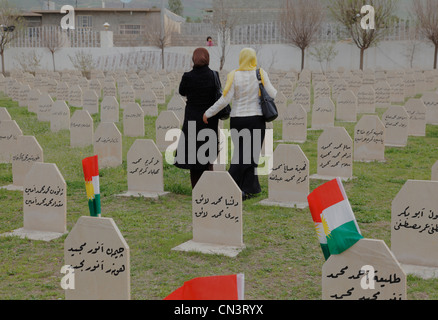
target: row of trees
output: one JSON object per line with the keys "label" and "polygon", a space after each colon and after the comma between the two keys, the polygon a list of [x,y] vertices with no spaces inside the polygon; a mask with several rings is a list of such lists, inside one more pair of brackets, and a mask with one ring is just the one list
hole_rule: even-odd
{"label": "row of trees", "polygon": [[[375,45],[382,40],[396,20],[393,14],[396,8],[398,0],[329,0],[327,6],[323,5],[320,0],[285,0],[284,8],[281,14],[281,20],[283,27],[282,34],[287,41],[301,50],[301,70],[304,66],[305,52],[316,39],[316,35],[320,32],[321,25],[326,18],[327,11],[333,19],[345,27],[347,34],[358,48],[360,52],[360,69],[364,68],[364,55],[366,50]],[[417,21],[417,27],[420,33],[434,45],[435,50],[433,68],[437,69],[438,49],[438,0],[413,0],[411,8],[413,16]],[[361,20],[365,17],[361,13],[361,8],[365,5],[371,5],[374,9],[374,29],[365,29],[361,24]]]}
{"label": "row of trees", "polygon": [[[325,5],[319,0],[285,0],[280,17],[282,27],[282,34],[286,42],[301,49],[301,70],[305,64],[305,52],[316,40],[316,36],[320,31],[322,23],[328,18],[332,18],[344,26],[348,36],[358,48],[360,53],[360,69],[364,68],[364,55],[366,50],[380,42],[396,20],[393,14],[395,10],[398,0],[328,0]],[[433,68],[437,69],[438,59],[438,0],[413,0],[411,7],[412,14],[416,19],[419,32],[434,45],[434,57]],[[25,25],[18,9],[11,6],[7,0],[0,0],[0,53],[3,75],[5,72],[4,53],[8,45]],[[214,0],[213,5],[213,24],[219,36],[220,52],[220,70],[224,67],[227,50],[227,45],[230,34],[238,22],[238,18],[226,4],[224,0]],[[173,30],[162,30],[154,34],[148,35],[153,45],[161,49],[163,57],[165,47],[169,46]],[[367,4],[374,8],[374,29],[364,29],[361,23],[364,15],[360,13],[361,7]],[[55,71],[55,62],[54,55],[63,45],[63,35],[55,35],[43,45],[52,53],[53,66]],[[180,0],[169,0],[168,4],[171,11],[182,13],[183,8]],[[164,69],[164,58],[161,65]]]}

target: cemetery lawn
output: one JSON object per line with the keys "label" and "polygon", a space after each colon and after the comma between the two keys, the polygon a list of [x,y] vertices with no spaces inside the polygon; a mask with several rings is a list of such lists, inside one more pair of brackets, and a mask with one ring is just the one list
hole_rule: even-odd
{"label": "cemetery lawn", "polygon": [[[157,200],[137,198],[121,198],[114,196],[127,191],[126,154],[136,138],[123,137],[123,165],[116,168],[100,170],[102,205],[102,216],[113,218],[130,248],[131,284],[131,298],[135,300],[161,300],[188,280],[197,277],[245,273],[245,298],[249,300],[321,300],[321,272],[324,261],[309,210],[303,210],[262,206],[257,203],[268,197],[267,176],[261,176],[262,194],[245,202],[243,206],[243,238],[246,248],[236,258],[172,251],[173,247],[192,239],[191,190],[189,173],[165,163],[164,168],[165,191],[172,193]],[[383,240],[390,249],[391,202],[408,179],[430,180],[432,166],[438,158],[438,126],[427,125],[427,137],[410,137],[406,148],[386,148],[386,163],[354,163],[354,180],[344,183],[345,188],[363,236]],[[29,300],[64,299],[64,291],[60,285],[62,275],[60,271],[64,263],[64,236],[50,242],[26,240],[15,237],[0,237],[0,299]],[[81,159],[93,155],[93,148],[70,148],[69,131],[51,133],[49,122],[38,122],[35,114],[29,112],[7,97],[0,96],[0,106],[6,107],[25,135],[34,135],[44,151],[44,163],[56,163],[67,184],[68,199],[67,208],[67,231],[71,230],[80,216],[89,216]],[[0,189],[0,234],[23,227],[23,198],[21,192]],[[407,283],[408,300],[438,300],[438,279],[425,280],[408,275]],[[322,131],[309,131],[307,142],[300,146],[310,161],[310,174],[316,174],[317,140]],[[12,184],[12,164],[0,164],[0,185]],[[146,133],[144,139],[155,139],[155,117],[145,116]],[[281,139],[281,123],[275,122],[274,127],[274,141]],[[353,138],[354,124],[336,123],[337,126],[344,126]],[[311,180],[310,192],[324,182]],[[101,115],[93,115],[95,129]],[[118,128],[123,134],[123,124],[119,121]],[[165,104],[159,106],[159,111],[167,109]],[[385,111],[378,108],[379,117]],[[225,128],[229,127],[229,121],[225,122]],[[72,107],[71,114],[77,109]]]}

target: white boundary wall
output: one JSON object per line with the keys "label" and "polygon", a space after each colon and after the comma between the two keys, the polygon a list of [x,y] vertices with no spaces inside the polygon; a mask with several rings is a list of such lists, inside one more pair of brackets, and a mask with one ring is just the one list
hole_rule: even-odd
{"label": "white boundary wall", "polygon": [[[80,51],[91,53],[96,61],[107,58],[113,62],[112,66],[113,70],[124,68],[120,63],[128,56],[145,55],[154,56],[151,67],[156,69],[161,68],[160,58],[160,50],[152,47],[115,47],[111,48],[65,48],[55,53],[55,58],[57,71],[74,68],[68,56],[74,56],[75,52]],[[369,48],[365,54],[364,68],[375,68],[380,67],[385,70],[406,68],[410,68],[410,62],[408,57],[412,42],[408,41],[388,41],[380,43],[377,47]],[[259,65],[266,69],[288,70],[292,69],[300,70],[301,54],[297,48],[287,45],[261,45],[252,47],[258,52]],[[346,69],[359,69],[359,50],[355,45],[339,42],[336,46],[338,54],[330,65],[331,70],[342,66]],[[10,48],[5,51],[6,72],[19,67],[14,58],[22,53],[35,51],[41,58],[41,69],[53,70],[51,53],[45,48]],[[170,69],[174,68],[187,70],[191,69],[191,57],[195,47],[169,47],[165,49],[166,57],[172,56],[172,61],[177,61],[178,66],[166,66]],[[431,44],[423,42],[417,42],[413,62],[413,68],[432,69],[434,49]],[[229,71],[238,67],[238,58],[240,50],[246,45],[232,45],[227,48],[227,54],[224,69]],[[210,67],[216,71],[219,67],[220,47],[210,47]],[[314,70],[320,69],[320,64],[307,54],[305,67]]]}

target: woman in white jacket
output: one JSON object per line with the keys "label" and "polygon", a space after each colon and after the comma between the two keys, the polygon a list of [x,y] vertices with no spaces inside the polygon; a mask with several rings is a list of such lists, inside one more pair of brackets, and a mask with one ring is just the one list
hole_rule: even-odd
{"label": "woman in white jacket", "polygon": [[[249,48],[245,48],[240,52],[239,59],[239,68],[229,73],[222,97],[204,113],[203,118],[204,122],[208,124],[208,119],[212,117],[232,102],[232,109],[230,117],[230,125],[231,137],[235,148],[229,171],[230,174],[241,189],[243,200],[261,192],[261,189],[257,173],[257,169],[259,158],[265,135],[266,125],[260,104],[260,99],[259,84],[256,73],[257,67],[257,59],[255,50]],[[272,85],[266,72],[260,68],[261,80],[266,90],[272,98],[276,97],[277,91]]]}

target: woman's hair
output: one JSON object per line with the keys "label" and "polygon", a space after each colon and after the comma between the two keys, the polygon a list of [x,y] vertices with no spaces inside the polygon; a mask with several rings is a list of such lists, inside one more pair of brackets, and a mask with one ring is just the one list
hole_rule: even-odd
{"label": "woman's hair", "polygon": [[207,41],[211,40],[213,39],[209,36],[208,38],[207,36]]}
{"label": "woman's hair", "polygon": [[204,66],[209,65],[209,61],[210,59],[208,50],[204,48],[196,48],[193,54],[192,60],[194,64],[194,67],[200,67]]}

